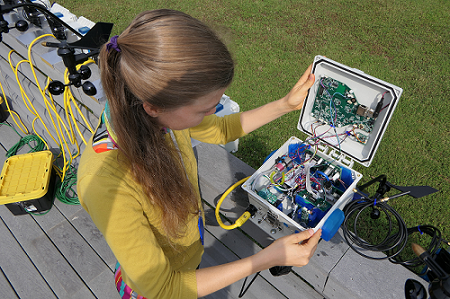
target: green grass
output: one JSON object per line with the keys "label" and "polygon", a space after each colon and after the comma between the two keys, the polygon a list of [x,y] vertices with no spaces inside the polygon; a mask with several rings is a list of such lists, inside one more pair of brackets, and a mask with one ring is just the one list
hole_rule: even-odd
{"label": "green grass", "polygon": [[[229,1],[174,1],[128,0],[124,1],[96,0],[61,0],[56,1],[78,16],[82,15],[95,22],[100,21],[116,23],[112,34],[119,34],[137,13],[147,9],[170,8],[184,11],[204,21],[218,31],[229,46],[237,63],[236,77],[232,85],[226,92],[245,111],[284,96],[295,83],[316,55],[322,55],[403,88],[404,92],[371,166],[367,168],[357,165],[356,169],[364,175],[363,181],[384,173],[392,183],[399,185],[428,185],[440,190],[439,193],[419,199],[404,197],[392,201],[391,205],[402,215],[408,226],[430,224],[439,227],[446,239],[450,239],[448,224],[450,213],[450,130],[448,124],[450,112],[449,99],[450,91],[450,4],[444,0],[375,0],[365,1],[347,0],[309,1],[303,0]],[[261,166],[264,159],[271,151],[278,148],[291,136],[307,137],[296,129],[299,113],[291,113],[241,139],[236,156],[255,168]]]}

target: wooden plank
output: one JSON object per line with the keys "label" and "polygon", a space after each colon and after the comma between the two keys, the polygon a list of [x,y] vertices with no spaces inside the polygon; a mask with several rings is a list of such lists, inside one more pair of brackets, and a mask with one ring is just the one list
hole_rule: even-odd
{"label": "wooden plank", "polygon": [[[222,194],[226,190],[233,184],[239,180],[254,173],[254,169],[218,146],[209,144],[202,143],[196,147],[198,152],[199,180],[202,193],[202,198],[214,207]],[[329,242],[320,242],[316,253],[307,266],[293,269],[297,274],[306,280],[308,284],[299,278],[292,278],[299,280],[300,287],[311,284],[317,292],[322,292],[324,288],[329,272],[339,261],[348,249],[348,245],[334,238]],[[237,219],[245,210],[249,204],[248,196],[242,188],[238,187],[227,197],[221,207],[221,213],[233,221]],[[265,247],[273,242],[273,238],[252,221],[248,221],[240,228],[247,234],[258,243]],[[227,246],[233,246],[233,240],[227,240],[225,236]],[[298,293],[294,285],[291,289],[292,294]],[[214,214],[212,211],[211,222],[216,223]],[[220,231],[214,231],[213,234],[218,235],[222,233]],[[238,248],[232,250],[243,250]],[[305,291],[309,290],[305,286]],[[318,295],[314,291],[314,296]]]}
{"label": "wooden plank", "polygon": [[113,272],[94,250],[78,232],[65,218],[58,209],[52,208],[48,214],[43,217],[37,216],[34,217],[38,224],[44,229],[51,240],[58,248],[61,253],[86,284],[93,293],[97,296],[109,298],[114,298],[113,296],[117,295],[117,291],[112,287],[107,279],[103,279],[103,277],[98,277],[105,275],[109,277]]}
{"label": "wooden plank", "polygon": [[55,295],[29,258],[22,249],[20,245],[12,235],[3,221],[0,221],[0,235],[3,239],[0,243],[0,266],[12,286],[18,294],[20,298],[56,298]]}
{"label": "wooden plank", "polygon": [[[202,258],[201,268],[214,266],[237,260],[238,258],[234,253],[227,248],[212,235],[207,230],[205,233],[205,252]],[[245,298],[287,298],[277,290],[269,283],[260,276],[258,276],[245,295]],[[244,278],[233,284],[219,291],[204,297],[210,299],[216,298],[223,299],[237,299],[244,281]],[[247,283],[252,279],[250,277]]]}
{"label": "wooden plank", "polygon": [[[404,298],[404,286],[407,279],[413,279],[427,286],[427,282],[401,265],[392,263],[387,259],[375,261],[364,257],[350,249],[347,253],[331,272],[324,291],[324,295],[331,299],[346,298],[353,298],[357,299],[374,298],[393,299]],[[363,253],[379,258],[385,257],[384,253],[362,250]]]}
{"label": "wooden plank", "polygon": [[[1,144],[0,149],[0,167],[3,167],[3,165],[6,159],[7,159],[6,155],[7,151],[8,150],[14,146],[20,139],[19,135],[17,135],[13,128],[10,127],[6,125],[0,125],[0,134],[1,138],[0,143]],[[11,120],[10,116],[7,120]]]}
{"label": "wooden plank", "polygon": [[[57,296],[60,298],[94,298],[94,296],[58,249],[39,227],[30,215],[15,216],[4,206],[0,206],[0,216],[7,224],[36,267],[43,276]],[[19,276],[27,275],[27,269],[23,268],[16,268]],[[21,287],[28,287],[27,284]],[[47,217],[47,215],[39,217]]]}
{"label": "wooden plank", "polygon": [[[207,207],[205,209],[205,217],[207,221],[207,228],[210,233],[228,248],[233,251],[234,254],[241,258],[247,257],[254,254],[262,249],[254,243],[254,241],[249,238],[238,230],[227,231],[218,226],[214,216],[214,212],[211,208]],[[261,274],[262,277],[287,297],[290,298],[295,298],[298,294],[302,294],[303,298],[319,299],[324,298],[301,279],[293,273],[278,277],[272,276],[269,271],[263,271]]]}
{"label": "wooden plank", "polygon": [[0,267],[0,294],[1,298],[11,298],[11,299],[15,298],[19,298],[15,292],[7,278],[6,278],[2,269]]}
{"label": "wooden plank", "polygon": [[[52,118],[55,122],[56,118],[53,112],[48,111],[46,108],[41,95],[36,85],[33,84],[30,80],[19,73],[19,79],[24,90],[33,106],[53,137],[52,139],[40,120],[35,122],[35,129],[38,134],[44,138],[51,147],[60,148],[53,139],[58,140],[55,126],[53,125]],[[10,104],[23,120],[29,124],[33,123],[35,116],[29,111],[28,107],[32,108],[28,102],[25,103],[22,97],[20,89],[14,74],[5,60],[0,59],[0,66],[2,70],[3,77],[6,78],[6,82],[4,86],[8,87]],[[68,122],[64,109],[56,103],[56,110],[63,121],[67,126]],[[64,130],[64,135],[72,151],[75,151],[76,146],[71,144]],[[77,124],[81,131],[85,131],[86,128],[83,123],[77,122]],[[75,108],[73,106],[74,114],[77,118],[81,119],[81,118]],[[96,123],[96,118],[92,115],[91,119],[93,123]],[[77,138],[79,138],[78,134],[76,131]],[[72,122],[71,116],[69,121]]]}
{"label": "wooden plank", "polygon": [[[113,272],[116,263],[116,259],[105,240],[103,236],[92,221],[90,217],[84,209],[79,205],[71,205],[65,204],[55,199],[55,206],[61,213],[74,227],[80,235],[84,238]],[[80,157],[77,157],[73,163],[74,167],[77,167]],[[90,138],[90,132],[85,130],[84,134],[86,139]],[[80,146],[80,152],[86,146],[81,143]]]}
{"label": "wooden plank", "polygon": [[[39,105],[44,106],[44,101],[37,87],[38,83],[41,89],[45,88],[47,81],[47,76],[45,75],[35,66],[35,70],[36,80],[33,74],[29,63],[21,63],[18,68],[19,78],[21,78],[21,84],[25,85],[27,84],[27,80],[36,87],[34,94],[29,94],[30,98],[35,98]],[[82,105],[77,102],[80,109],[87,120],[91,127],[96,126],[98,118]],[[7,54],[9,52],[9,48],[4,43],[0,43],[0,55],[2,55],[6,63],[3,67],[9,66]],[[9,56],[11,57],[11,63],[15,68],[24,58],[16,52]],[[64,99],[63,95],[52,96],[55,103],[61,107],[65,107]],[[84,126],[86,126],[78,111],[74,106],[72,100],[72,112],[74,113],[75,119],[79,121]],[[70,89],[75,99],[80,99],[80,92],[81,88],[76,88],[71,85]],[[96,110],[101,109],[101,104],[96,102]],[[50,102],[50,97],[47,90],[47,98]],[[93,109],[93,104],[90,105]],[[27,79],[23,79],[24,76]]]}
{"label": "wooden plank", "polygon": [[57,199],[54,204],[75,228],[78,232],[90,245],[106,264],[107,264],[111,271],[114,271],[117,260],[108,245],[101,232],[96,227],[88,213],[79,205],[69,205],[59,202]]}
{"label": "wooden plank", "polygon": [[[339,229],[338,233],[328,242],[321,240],[315,254],[308,265],[300,268],[294,266],[293,271],[302,277],[307,277],[308,283],[312,285],[315,289],[324,294],[324,290],[329,279],[330,273],[343,257],[351,250],[347,243],[346,243],[342,233],[342,229]],[[320,264],[320,267],[316,266]]]}
{"label": "wooden plank", "polygon": [[[63,81],[63,76],[65,68],[61,58],[56,53],[56,49],[41,46],[40,43],[45,41],[58,42],[52,37],[47,37],[39,40],[33,47],[31,53],[33,63],[45,74],[53,79]],[[3,42],[11,48],[15,49],[22,57],[28,57],[28,46],[33,39],[44,34],[51,33],[51,29],[47,26],[42,29],[37,28],[32,26],[27,32],[23,33],[17,30],[13,30],[3,36]],[[97,86],[98,93],[94,97],[88,96],[83,93],[79,93],[76,97],[95,113],[94,114],[98,117],[100,114],[102,109],[100,109],[99,102],[104,102],[104,95],[100,86]],[[92,74],[91,78],[89,80],[95,85],[99,85],[99,75],[97,65],[94,64],[90,66]],[[10,19],[14,13],[5,14],[5,19]],[[4,53],[3,56],[8,55]]]}
{"label": "wooden plank", "polygon": [[[0,167],[3,167],[4,163],[6,160],[6,155],[7,151],[5,150],[3,146],[1,146],[0,147]],[[1,142],[0,144],[1,145]]]}

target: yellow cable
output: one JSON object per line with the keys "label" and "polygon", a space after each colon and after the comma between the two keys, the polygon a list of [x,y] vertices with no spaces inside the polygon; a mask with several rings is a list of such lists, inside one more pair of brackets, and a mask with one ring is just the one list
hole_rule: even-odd
{"label": "yellow cable", "polygon": [[[85,117],[76,103],[75,104],[75,106],[83,120],[87,126],[89,130],[93,135],[94,133],[94,131]],[[93,63],[95,63],[96,62],[92,59],[89,59],[76,67],[78,71],[81,67],[81,66]],[[70,89],[69,90],[70,98],[75,102],[75,98],[74,98],[72,93]]]}
{"label": "yellow cable", "polygon": [[220,212],[220,207],[222,203],[228,194],[238,186],[244,183],[249,177],[246,177],[233,185],[222,195],[218,202],[216,207],[215,212],[216,219],[218,223],[223,229],[230,230],[234,229],[243,225],[251,216],[250,212],[246,211],[236,220],[234,224],[230,225],[225,225],[222,221],[220,217],[219,210]]}
{"label": "yellow cable", "polygon": [[[73,101],[75,106],[77,109],[84,122],[88,128],[91,133],[93,134],[93,130],[88,122],[79,108],[71,91],[70,88],[66,88],[64,92],[64,104],[66,112],[66,117],[69,118],[69,111],[72,118],[73,123],[79,135],[85,144],[87,144],[87,143],[83,135],[80,130],[76,120],[75,119],[73,111],[71,105],[71,101]],[[91,59],[88,59],[88,60],[81,64],[77,66],[77,70],[79,70],[82,65],[84,65],[95,62]],[[70,82],[68,78],[68,70],[66,69],[64,76],[65,80],[65,84],[68,84]]]}
{"label": "yellow cable", "polygon": [[[55,139],[51,133],[49,131],[46,125],[36,110],[34,106],[23,88],[21,83],[20,82],[18,73],[18,69],[21,63],[25,62],[29,62],[26,60],[21,60],[15,67],[12,65],[11,56],[12,52],[16,52],[13,49],[11,52],[10,50],[8,57],[10,65],[15,75],[16,80],[20,89],[21,95],[24,102],[29,111],[36,117],[40,120],[42,124],[49,134],[52,139],[57,143]],[[47,144],[43,138],[34,130],[34,125],[32,125],[33,129],[36,135],[47,145],[47,149],[49,149]],[[33,120],[33,124],[34,123],[35,120]],[[27,103],[28,100],[28,105]]]}
{"label": "yellow cable", "polygon": [[[48,88],[50,82],[50,78],[48,78],[46,86],[41,92],[43,97],[45,106],[46,106],[47,110],[51,110],[55,115],[57,120],[56,124],[50,112],[49,114],[52,122],[56,132],[58,136],[59,144],[63,160],[63,166],[61,171],[55,165],[54,169],[56,169],[58,174],[63,181],[66,173],[72,162],[74,158],[72,154],[68,143],[64,135],[63,127],[66,133],[69,138],[69,141],[77,147],[77,151],[79,152],[78,144],[76,138],[73,133],[72,128],[70,133],[64,121],[58,113],[52,96],[49,92],[50,101],[48,100],[45,93]],[[71,128],[69,118],[69,127]],[[68,155],[65,154],[67,149]],[[37,80],[37,78],[34,79]]]}
{"label": "yellow cable", "polygon": [[[67,134],[68,132],[67,128],[62,119],[57,112],[53,99],[52,97],[50,102],[47,98],[45,91],[48,87],[49,81],[48,81],[44,90],[41,87],[38,79],[36,75],[35,68],[33,64],[31,54],[31,50],[34,44],[40,39],[47,37],[55,37],[51,34],[44,34],[34,39],[30,44],[28,48],[28,62],[32,71],[34,79],[44,101],[45,107],[49,113],[50,119],[54,127],[55,131],[57,135],[58,141],[57,141],[50,132],[40,116],[34,108],[36,115],[41,121],[50,136],[60,148],[63,159],[63,163],[64,165],[61,176],[61,180],[63,180],[65,175],[66,169],[68,163],[70,165],[73,158],[70,152],[70,148],[65,139],[64,134],[62,130],[61,125],[62,124]],[[66,147],[69,153],[70,158],[71,159],[67,160],[64,146]],[[71,138],[70,134],[68,134],[70,141],[78,145],[75,138]],[[51,110],[55,113],[58,125],[56,125]],[[34,130],[37,135],[38,135],[35,130]],[[58,168],[55,166],[56,170]],[[30,103],[32,105],[31,100]]]}
{"label": "yellow cable", "polygon": [[36,76],[31,57],[31,50],[33,46],[38,40],[43,38],[46,37],[52,37],[56,39],[54,35],[52,34],[44,34],[36,38],[32,41],[28,47],[28,51],[27,52],[28,56],[28,60],[30,64],[32,72],[36,82],[36,84],[41,92],[42,95],[42,87],[41,89],[38,79],[37,81],[37,76]]}
{"label": "yellow cable", "polygon": [[[28,129],[26,127],[23,123],[19,115],[15,112],[10,109],[10,108],[2,85],[0,81],[0,88],[2,92],[3,100],[6,104],[7,109],[17,127],[25,134],[28,135],[29,133]],[[12,112],[17,115],[18,118],[20,122],[25,130],[22,129],[17,122]]]}
{"label": "yellow cable", "polygon": [[279,185],[280,186],[284,184],[285,180],[285,174],[283,173],[281,173],[282,176],[281,181],[280,183],[276,183],[273,178],[276,173],[276,171],[273,171],[270,175],[270,177],[269,178],[271,183],[275,185]]}
{"label": "yellow cable", "polygon": [[[49,80],[47,82],[46,86],[43,90],[37,78],[31,55],[31,50],[34,44],[40,39],[47,37],[55,37],[51,34],[44,34],[34,39],[28,47],[28,60],[22,60],[14,67],[12,63],[11,54],[16,51],[11,50],[8,56],[10,65],[15,74],[21,92],[22,98],[27,108],[35,117],[32,123],[33,130],[38,137],[42,139],[45,144],[49,148],[45,141],[36,131],[34,127],[34,122],[39,119],[51,138],[52,138],[59,147],[63,158],[63,167],[61,171],[55,166],[58,173],[61,173],[61,179],[63,180],[66,172],[73,159],[80,155],[80,151],[79,146],[72,126],[75,126],[75,128],[85,144],[87,143],[82,134],[75,119],[70,102],[72,100],[76,102],[69,88],[66,88],[64,92],[64,109],[66,113],[66,119],[68,123],[69,130],[64,121],[58,113],[52,96],[50,93],[50,101],[47,97],[46,92],[48,88]],[[29,63],[37,86],[44,101],[45,108],[49,113],[50,119],[56,131],[58,142],[50,132],[28,96],[23,88],[19,79],[18,70],[21,63],[27,62]],[[76,146],[77,154],[73,156],[67,141],[64,135],[63,128],[70,142]],[[76,108],[89,130],[93,133],[93,130],[78,106],[75,104]],[[68,81],[67,69],[64,75],[66,85]],[[95,63],[92,59],[88,60],[82,64]],[[17,123],[13,116],[13,119],[17,126],[25,133]],[[54,117],[51,112],[55,113],[56,123]],[[11,111],[9,107],[7,102],[8,111]],[[66,149],[68,152],[68,158],[66,155]],[[78,70],[81,66],[81,65],[77,66]]]}
{"label": "yellow cable", "polygon": [[[14,111],[9,109],[9,106],[7,111],[11,114],[12,113],[16,115],[21,124],[26,130],[26,132],[22,131],[23,133],[28,135],[29,134],[28,130],[24,124],[23,123],[19,114]],[[16,124],[19,128],[20,130],[20,125],[19,127],[17,123]],[[13,117],[14,123],[15,121]]]}
{"label": "yellow cable", "polygon": [[[31,70],[33,74],[34,79],[44,101],[45,106],[47,109],[51,107],[57,117],[57,119],[63,123],[62,119],[60,117],[57,112],[52,99],[52,105],[49,105],[49,102],[45,93],[45,91],[49,83],[47,79],[46,87],[44,90],[41,87],[38,79],[36,75],[34,64],[33,65],[31,54],[31,50],[34,44],[40,39],[47,37],[51,37],[56,38],[51,34],[44,34],[34,39],[30,44],[27,51],[28,57],[28,61]],[[49,115],[58,137],[59,144],[46,127],[47,131],[55,142],[61,148],[63,148],[61,139],[61,135],[63,136],[62,130],[58,130],[55,124],[53,117],[49,110]],[[65,145],[69,148],[66,142]],[[58,122],[59,129],[60,127]]]}
{"label": "yellow cable", "polygon": [[[31,48],[37,40],[46,37],[55,37],[51,34],[45,34],[33,40],[28,49],[28,57],[31,68],[34,78],[44,100],[44,103],[48,111],[50,107],[50,109],[55,113],[57,120],[58,127],[56,125],[53,116],[49,112],[50,118],[57,133],[59,141],[59,145],[61,152],[63,156],[63,167],[61,176],[61,180],[63,180],[67,170],[70,166],[72,161],[80,154],[79,146],[74,133],[72,127],[67,111],[67,107],[65,107],[67,121],[71,132],[70,133],[61,117],[57,112],[52,95],[49,93],[51,101],[47,99],[45,92],[48,88],[50,81],[48,80],[45,88],[43,91],[38,81],[34,68],[31,57]],[[61,125],[62,124],[66,133],[69,138],[70,142],[76,146],[77,153],[74,157],[70,150],[70,148],[64,136]],[[79,129],[74,118],[72,110],[70,106],[69,107],[73,122],[78,132],[80,133]],[[91,132],[93,131],[87,122],[84,116],[81,112],[78,107],[77,107],[83,120],[87,123]],[[67,149],[70,160],[67,160],[64,145]],[[86,63],[94,62],[93,60],[89,59]],[[86,144],[86,142],[81,134],[80,136]],[[64,104],[65,106],[65,99]]]}
{"label": "yellow cable", "polygon": [[36,131],[34,127],[34,122],[39,118],[37,117],[36,116],[32,122],[32,126],[33,130],[37,136],[38,136],[45,145],[48,151],[50,148],[46,142],[45,139],[40,136]]}
{"label": "yellow cable", "polygon": [[21,92],[22,99],[23,99],[26,106],[29,111],[35,116],[36,116],[34,112],[32,112],[30,107],[28,105],[24,98],[24,92],[21,84],[19,80],[18,81],[18,77],[16,69],[17,69],[19,64],[23,62],[25,62],[25,60],[21,60],[16,66],[16,67],[13,66],[11,56],[12,53],[16,52],[15,50],[11,50],[8,54],[8,61],[12,70],[14,73]]}
{"label": "yellow cable", "polygon": [[[75,134],[73,130],[72,124],[70,120],[69,109],[70,105],[68,101],[69,95],[68,97],[69,89],[67,86],[64,92],[64,109],[67,121],[71,124],[69,127],[71,131],[72,136],[75,137]],[[86,144],[86,142],[84,139],[84,138],[80,132],[78,127],[75,124],[75,128],[76,128],[84,143]],[[66,71],[65,75],[67,74],[67,68]],[[63,76],[65,77],[67,76]]]}

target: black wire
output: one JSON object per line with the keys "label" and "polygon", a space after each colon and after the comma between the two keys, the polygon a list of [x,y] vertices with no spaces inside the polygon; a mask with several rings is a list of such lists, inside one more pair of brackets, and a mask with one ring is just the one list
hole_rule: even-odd
{"label": "black wire", "polygon": [[256,273],[248,285],[245,289],[244,291],[244,288],[248,277],[246,277],[243,283],[242,287],[238,296],[238,298],[242,298],[248,290],[257,277],[259,275],[260,271]]}
{"label": "black wire", "polygon": [[[38,10],[42,13],[50,17],[61,24],[62,25],[80,38],[84,36],[76,30],[65,22],[56,16],[52,13],[46,8],[41,6],[41,5],[33,3],[20,3],[16,5],[14,5],[14,9],[17,8],[23,7],[34,8]],[[28,15],[24,17],[28,20]]]}
{"label": "black wire", "polygon": [[[398,255],[405,248],[408,238],[408,230],[404,221],[395,209],[384,202],[379,202],[375,204],[377,208],[384,212],[389,222],[389,228],[385,237],[384,240],[376,244],[371,244],[361,238],[358,234],[357,226],[359,217],[363,211],[370,208],[374,208],[375,202],[373,199],[363,198],[363,199],[353,201],[344,208],[345,218],[342,226],[345,239],[350,247],[356,252],[362,256],[367,258],[376,260],[391,259]],[[371,256],[362,252],[362,249],[377,252],[381,252],[388,255],[381,257],[377,257]],[[348,229],[348,225],[349,219],[356,213],[356,217],[353,224],[353,231]],[[393,229],[393,220],[396,219],[398,231]]]}
{"label": "black wire", "polygon": [[[432,256],[436,254],[440,247],[440,246],[443,241],[440,230],[434,226],[428,225],[422,225],[414,227],[408,228],[408,235],[418,232],[422,234],[424,233],[432,237],[431,241],[427,249],[428,253]],[[408,260],[404,261],[399,258],[399,255],[394,258],[390,259],[391,263],[400,264],[408,268],[414,272],[413,268],[423,266],[424,262],[418,257]]]}

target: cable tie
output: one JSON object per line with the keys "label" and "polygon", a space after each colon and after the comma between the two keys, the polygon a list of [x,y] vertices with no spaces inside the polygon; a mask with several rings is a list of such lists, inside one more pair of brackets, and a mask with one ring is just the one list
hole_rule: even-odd
{"label": "cable tie", "polygon": [[377,202],[376,197],[374,201],[374,206],[376,206]]}
{"label": "cable tie", "polygon": [[420,228],[420,224],[418,227],[417,225],[418,230],[421,235],[423,235],[423,233]]}

